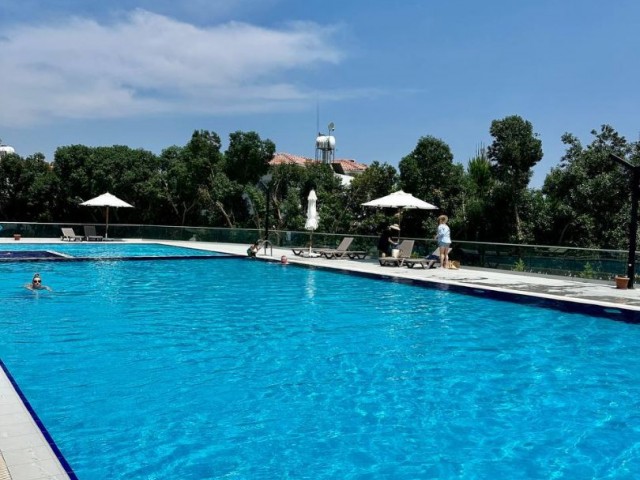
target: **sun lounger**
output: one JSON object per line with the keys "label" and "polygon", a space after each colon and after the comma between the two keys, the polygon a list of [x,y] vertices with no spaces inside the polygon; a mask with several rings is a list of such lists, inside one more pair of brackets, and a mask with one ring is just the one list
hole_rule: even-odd
{"label": "sun lounger", "polygon": [[326,248],[320,249],[314,249],[313,251],[321,256],[323,256],[328,259],[337,258],[342,258],[348,254],[347,250],[349,246],[350,246],[354,239],[353,237],[344,237],[338,247],[333,249]]}
{"label": "sun lounger", "polygon": [[303,246],[305,247],[293,247],[291,248],[294,255],[303,257],[310,258],[320,257],[320,254],[315,252],[315,250],[308,246]]}
{"label": "sun lounger", "polygon": [[414,244],[414,240],[404,240],[398,245],[399,255],[396,257],[380,257],[379,262],[381,266],[402,266],[405,260],[410,259],[413,251]]}
{"label": "sun lounger", "polygon": [[315,253],[328,259],[339,259],[347,257],[350,259],[365,259],[369,252],[365,250],[347,250],[354,239],[351,237],[345,237],[339,246],[334,249],[314,249]]}
{"label": "sun lounger", "polygon": [[103,241],[104,237],[100,235],[97,235],[96,229],[94,225],[88,226],[89,225],[85,226],[84,227],[84,239],[88,241]]}
{"label": "sun lounger", "polygon": [[358,251],[354,250],[342,251],[332,251],[329,250],[321,252],[317,251],[316,252],[319,256],[323,256],[328,259],[339,259],[348,258],[353,260],[358,259],[365,259],[369,252],[367,251]]}
{"label": "sun lounger", "polygon": [[[439,248],[436,248],[430,255],[424,258],[408,258],[404,260],[402,264],[407,266],[409,268],[414,268],[415,266],[419,266],[424,269],[434,268],[440,265]],[[449,252],[452,251],[450,247]]]}
{"label": "sun lounger", "polygon": [[361,251],[351,250],[346,252],[346,254],[349,258],[353,260],[356,259],[364,259],[369,255],[369,251],[365,251],[363,250]]}
{"label": "sun lounger", "polygon": [[415,266],[419,266],[423,269],[429,269],[435,266],[440,263],[438,258],[438,260],[431,258],[428,257],[424,258],[408,258],[403,260],[402,264],[407,266],[409,268],[414,268]]}
{"label": "sun lounger", "polygon": [[324,251],[315,251],[321,256],[323,256],[328,259],[339,259],[347,257],[350,259],[365,259],[369,252],[367,251],[358,251],[354,250],[340,251],[336,251],[326,250]]}
{"label": "sun lounger", "polygon": [[74,228],[61,228],[62,233],[61,240],[66,241],[82,241],[84,237],[81,235],[76,235],[73,229]]}

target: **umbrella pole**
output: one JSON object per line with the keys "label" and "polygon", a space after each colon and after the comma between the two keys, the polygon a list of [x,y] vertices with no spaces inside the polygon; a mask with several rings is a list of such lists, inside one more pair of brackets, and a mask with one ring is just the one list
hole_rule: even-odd
{"label": "umbrella pole", "polygon": [[106,220],[105,235],[105,239],[109,238],[108,237],[108,233],[109,215],[109,208],[107,205],[106,210]]}
{"label": "umbrella pole", "polygon": [[312,250],[312,244],[313,230],[311,230],[310,237],[309,254],[311,254]]}

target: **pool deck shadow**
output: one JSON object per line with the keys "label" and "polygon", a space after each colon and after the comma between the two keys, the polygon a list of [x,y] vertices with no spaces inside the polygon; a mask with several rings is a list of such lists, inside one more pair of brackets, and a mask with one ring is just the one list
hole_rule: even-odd
{"label": "pool deck shadow", "polygon": [[[486,295],[499,299],[551,307],[571,311],[588,312],[590,308],[595,308],[609,318],[640,323],[640,290],[617,290],[613,281],[609,282],[467,267],[463,265],[459,270],[437,269],[411,269],[404,267],[382,267],[376,258],[362,260],[295,257],[290,248],[274,247],[272,252],[260,251],[255,259],[246,258],[246,261],[261,261],[280,262],[282,255],[286,256],[290,265],[326,269],[348,274],[358,274],[382,280],[404,282],[479,296]],[[0,479],[5,468],[11,480],[42,479],[72,479],[76,478],[49,438],[48,434],[19,392],[19,388],[1,367],[0,372]],[[126,239],[126,243],[144,243],[149,242],[208,250],[245,257],[248,245],[240,244],[184,241],[164,241],[137,239]],[[22,238],[20,243],[63,243],[58,239],[36,239]],[[0,249],[6,244],[15,244],[14,238],[0,238]]]}

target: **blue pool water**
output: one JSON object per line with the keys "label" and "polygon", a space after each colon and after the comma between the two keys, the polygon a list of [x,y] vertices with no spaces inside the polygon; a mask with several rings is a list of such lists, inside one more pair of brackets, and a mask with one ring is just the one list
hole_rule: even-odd
{"label": "blue pool water", "polygon": [[243,259],[204,261],[43,263],[37,267],[54,292],[35,294],[20,287],[35,265],[17,263],[0,265],[0,294],[3,298],[0,355],[80,479],[156,479],[255,478],[362,479],[470,478],[485,479],[542,478],[636,478],[640,468],[640,328],[636,325],[354,276]]}
{"label": "blue pool water", "polygon": [[166,256],[220,256],[220,253],[192,248],[150,243],[122,243],[106,242],[88,242],[46,243],[38,244],[30,243],[0,244],[0,259],[14,252],[37,251],[46,251],[55,252],[73,257],[110,258],[153,256],[159,257]]}

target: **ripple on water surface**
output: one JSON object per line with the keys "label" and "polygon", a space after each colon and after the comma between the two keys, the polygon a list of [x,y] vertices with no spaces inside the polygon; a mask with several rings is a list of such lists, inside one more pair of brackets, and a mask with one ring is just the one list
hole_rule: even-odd
{"label": "ripple on water surface", "polygon": [[240,259],[221,261],[76,263],[38,266],[55,292],[37,297],[19,287],[34,266],[0,266],[5,312],[0,322],[3,338],[0,353],[80,478],[395,478],[631,478],[640,468],[637,452],[640,378],[637,370],[640,330],[634,325],[353,276]]}

